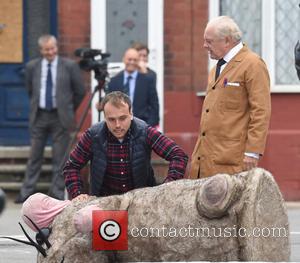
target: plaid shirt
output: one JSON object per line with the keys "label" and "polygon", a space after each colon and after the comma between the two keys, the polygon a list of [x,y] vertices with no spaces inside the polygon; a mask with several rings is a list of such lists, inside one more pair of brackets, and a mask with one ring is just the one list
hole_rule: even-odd
{"label": "plaid shirt", "polygon": [[121,194],[129,191],[133,189],[133,184],[131,168],[130,163],[130,145],[129,141],[130,137],[130,130],[125,137],[123,142],[121,142],[113,136],[110,132],[108,133],[107,156],[107,163],[106,174],[105,174],[102,187],[100,191],[100,196],[106,196],[116,194]]}
{"label": "plaid shirt", "polygon": [[[130,129],[123,142],[119,142],[110,132],[108,136],[107,155],[107,166],[101,191],[101,195],[107,195],[124,193],[135,188],[132,181],[132,175],[129,151],[130,147],[129,141],[130,135]],[[181,179],[184,175],[188,159],[187,155],[183,151],[175,142],[164,135],[154,128],[149,126],[147,129],[147,133],[146,142],[152,149],[158,155],[169,162],[169,169],[165,182]],[[70,195],[74,198],[83,193],[83,182],[80,175],[80,171],[92,157],[91,146],[92,141],[90,133],[88,129],[81,137],[78,143],[71,153],[70,157],[65,166],[63,172],[67,189]]]}

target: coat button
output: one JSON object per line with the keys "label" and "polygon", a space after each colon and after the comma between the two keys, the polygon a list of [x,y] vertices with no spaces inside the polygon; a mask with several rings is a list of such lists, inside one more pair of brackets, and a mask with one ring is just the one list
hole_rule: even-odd
{"label": "coat button", "polygon": [[209,109],[206,109],[207,114],[209,111]]}
{"label": "coat button", "polygon": [[215,88],[216,87],[212,87],[213,91]]}
{"label": "coat button", "polygon": [[200,157],[198,157],[198,160],[200,160]]}
{"label": "coat button", "polygon": [[205,136],[205,132],[204,133],[203,131],[202,136]]}

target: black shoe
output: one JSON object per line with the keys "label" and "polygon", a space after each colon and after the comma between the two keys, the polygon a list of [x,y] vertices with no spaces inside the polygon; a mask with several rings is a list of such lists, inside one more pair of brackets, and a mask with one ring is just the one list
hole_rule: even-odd
{"label": "black shoe", "polygon": [[26,201],[26,199],[30,196],[23,197],[20,193],[15,200],[14,203],[17,204],[21,204]]}

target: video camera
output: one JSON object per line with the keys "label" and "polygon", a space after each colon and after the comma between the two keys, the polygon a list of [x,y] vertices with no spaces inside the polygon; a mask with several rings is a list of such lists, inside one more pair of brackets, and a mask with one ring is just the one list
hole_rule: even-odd
{"label": "video camera", "polygon": [[[98,81],[101,80],[105,80],[106,76],[108,75],[107,68],[108,61],[107,59],[110,55],[110,53],[102,53],[102,51],[98,49],[83,48],[79,48],[74,51],[75,56],[77,56],[83,58],[79,61],[79,65],[81,69],[87,71],[92,71],[92,69],[95,73],[95,77]],[[98,59],[95,58],[99,56],[100,58]]]}

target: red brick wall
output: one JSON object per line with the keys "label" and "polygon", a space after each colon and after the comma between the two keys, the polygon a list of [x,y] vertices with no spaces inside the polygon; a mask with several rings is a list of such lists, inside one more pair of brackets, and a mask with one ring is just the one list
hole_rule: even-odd
{"label": "red brick wall", "polygon": [[272,114],[265,154],[260,165],[272,173],[282,192],[285,200],[300,200],[300,127],[299,116],[300,94],[272,94]]}
{"label": "red brick wall", "polygon": [[199,125],[201,109],[203,98],[196,96],[196,92],[206,90],[208,70],[208,58],[206,50],[203,47],[203,37],[204,29],[208,20],[208,0],[164,0],[164,59],[165,63],[164,68],[164,129],[165,133],[174,139],[180,144],[189,155],[191,154],[196,140]]}
{"label": "red brick wall", "polygon": [[194,91],[205,90],[207,81],[207,53],[203,48],[203,33],[208,17],[208,0],[164,0],[164,35],[165,69],[164,88],[168,91]]}
{"label": "red brick wall", "polygon": [[90,1],[84,0],[68,1],[70,0],[58,0],[58,35],[59,41],[60,54],[70,57],[73,57],[74,49],[82,47],[90,47]]}
{"label": "red brick wall", "polygon": [[[88,0],[78,0],[74,1],[66,0],[58,0],[58,30],[59,50],[59,54],[67,57],[72,58],[78,61],[80,59],[74,56],[74,50],[81,47],[90,47],[90,1]],[[90,74],[82,72],[84,76],[85,83],[86,89],[89,94],[90,88]],[[87,106],[88,94],[77,112],[77,120],[79,120],[83,109]],[[90,126],[91,118],[89,113],[83,126],[82,130],[84,130]]]}

